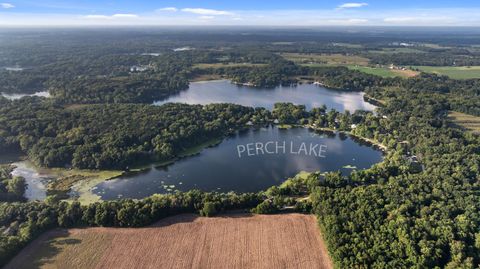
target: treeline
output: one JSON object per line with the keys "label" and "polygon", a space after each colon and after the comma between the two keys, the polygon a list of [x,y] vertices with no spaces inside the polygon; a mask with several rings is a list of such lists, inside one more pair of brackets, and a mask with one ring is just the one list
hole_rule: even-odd
{"label": "treeline", "polygon": [[269,60],[267,66],[256,66],[234,67],[225,67],[201,69],[192,69],[192,75],[213,74],[224,76],[232,80],[232,82],[240,84],[246,84],[251,86],[272,88],[281,85],[289,85],[297,82],[296,76],[307,74],[307,69],[296,65],[292,61],[287,61],[277,55]]}
{"label": "treeline", "polygon": [[19,148],[28,155],[30,160],[41,166],[54,167],[67,167],[97,169],[121,169],[140,163],[169,160],[185,150],[209,140],[221,138],[229,133],[245,126],[254,116],[256,123],[266,122],[268,116],[263,109],[254,109],[231,104],[194,105],[176,104],[168,104],[161,106],[125,104],[107,105],[91,105],[66,109],[62,106],[36,98],[24,98],[17,101],[8,102],[0,108],[0,149]]}
{"label": "treeline", "polygon": [[369,87],[378,86],[385,86],[390,84],[398,80],[392,79],[388,79],[373,75],[368,74],[355,70],[351,70],[345,67],[313,67],[308,70],[308,75],[315,77],[315,79],[321,82],[325,87],[343,90],[356,91],[362,91]]}
{"label": "treeline", "polygon": [[403,66],[474,66],[480,65],[480,55],[471,53],[464,50],[462,54],[458,54],[451,52],[443,52],[438,52],[402,53],[370,53],[363,55],[370,59],[370,63],[376,64],[387,65],[393,64]]}
{"label": "treeline", "polygon": [[23,201],[25,200],[24,195],[26,188],[26,183],[24,178],[16,176],[12,176],[11,172],[12,172],[14,167],[10,165],[0,165],[0,202],[6,202]]}

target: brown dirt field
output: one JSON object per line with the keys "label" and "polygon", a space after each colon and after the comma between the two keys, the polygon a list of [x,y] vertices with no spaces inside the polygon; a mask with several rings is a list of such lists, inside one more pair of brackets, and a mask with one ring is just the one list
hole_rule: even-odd
{"label": "brown dirt field", "polygon": [[18,254],[5,268],[112,268],[116,269],[129,268],[327,268],[333,268],[322,239],[314,216],[297,214],[269,215],[230,214],[212,218],[205,218],[192,215],[182,215],[165,219],[150,228],[94,228],[61,230],[57,229],[43,235]]}
{"label": "brown dirt field", "polygon": [[420,72],[415,71],[408,69],[404,70],[392,70],[393,72],[398,74],[402,77],[406,77],[407,78],[417,76]]}

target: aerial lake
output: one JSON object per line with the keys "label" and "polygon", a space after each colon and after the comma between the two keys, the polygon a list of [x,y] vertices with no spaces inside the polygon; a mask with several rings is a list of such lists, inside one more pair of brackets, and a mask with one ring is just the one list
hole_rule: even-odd
{"label": "aerial lake", "polygon": [[188,89],[161,101],[155,102],[156,106],[170,102],[175,102],[192,104],[233,103],[246,106],[259,107],[264,107],[271,110],[276,102],[290,102],[296,104],[303,104],[309,109],[315,107],[319,107],[325,104],[328,109],[334,109],[342,112],[346,110],[353,112],[356,110],[362,110],[373,111],[375,106],[363,100],[364,93],[358,92],[335,90],[328,89],[314,84],[300,84],[296,86],[281,86],[273,88],[255,88],[233,84],[227,80],[217,80],[213,81],[192,82]]}
{"label": "aerial lake", "polygon": [[102,182],[93,188],[92,192],[105,200],[124,198],[142,198],[157,193],[171,193],[176,190],[187,191],[193,189],[226,192],[230,191],[243,192],[256,192],[281,183],[287,178],[295,175],[301,171],[342,171],[345,175],[356,169],[365,169],[382,160],[382,153],[369,146],[360,143],[345,135],[320,133],[314,132],[306,128],[281,129],[271,126],[264,128],[247,130],[228,137],[223,142],[216,146],[204,149],[200,154],[182,159],[166,167],[153,167],[142,172]]}
{"label": "aerial lake", "polygon": [[15,100],[19,99],[23,97],[30,96],[47,97],[47,98],[51,96],[50,95],[49,92],[45,91],[40,91],[42,92],[37,92],[33,94],[13,94],[1,93],[1,97],[2,96],[10,100]]}

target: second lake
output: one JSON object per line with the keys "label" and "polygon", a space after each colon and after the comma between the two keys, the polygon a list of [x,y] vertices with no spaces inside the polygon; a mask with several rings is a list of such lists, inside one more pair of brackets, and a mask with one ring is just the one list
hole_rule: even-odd
{"label": "second lake", "polygon": [[254,107],[264,107],[268,109],[272,109],[274,104],[280,102],[288,102],[305,105],[308,110],[315,107],[319,107],[325,104],[328,109],[334,109],[341,112],[348,110],[352,112],[359,110],[373,111],[376,107],[363,99],[364,93],[360,92],[345,91],[328,89],[314,84],[300,84],[296,86],[281,86],[273,88],[255,88],[233,84],[228,80],[213,80],[215,81],[192,82],[187,90],[171,96],[161,101],[155,102],[156,106],[170,102],[175,102],[191,104],[231,103]]}

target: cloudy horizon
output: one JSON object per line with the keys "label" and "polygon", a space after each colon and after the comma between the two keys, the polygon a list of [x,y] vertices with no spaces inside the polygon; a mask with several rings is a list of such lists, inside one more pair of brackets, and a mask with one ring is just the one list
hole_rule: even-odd
{"label": "cloudy horizon", "polygon": [[469,1],[455,1],[456,5],[434,5],[431,0],[429,5],[420,6],[407,3],[413,2],[408,0],[401,7],[387,6],[376,1],[347,2],[343,1],[321,6],[315,6],[308,10],[305,6],[308,1],[300,0],[297,6],[275,4],[258,6],[254,5],[241,5],[222,6],[210,3],[203,6],[186,1],[176,5],[162,5],[154,6],[153,3],[133,5],[118,5],[95,3],[90,1],[80,4],[68,4],[56,1],[47,1],[40,4],[27,1],[13,1],[0,3],[0,26],[60,26],[129,25],[133,26],[150,25],[166,26],[175,25],[181,26],[196,25],[212,26],[216,25],[259,26],[480,26],[480,6],[467,6]]}

